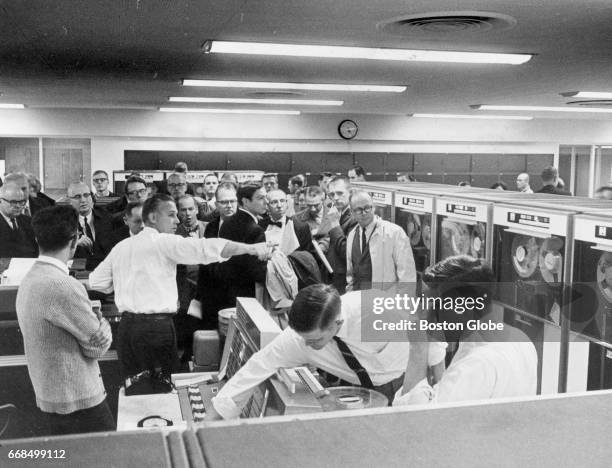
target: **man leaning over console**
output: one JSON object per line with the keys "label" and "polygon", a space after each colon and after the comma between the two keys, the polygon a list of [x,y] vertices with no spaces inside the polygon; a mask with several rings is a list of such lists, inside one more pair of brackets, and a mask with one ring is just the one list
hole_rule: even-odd
{"label": "man leaning over console", "polygon": [[[409,342],[361,342],[361,292],[351,292],[341,296],[332,285],[314,284],[299,291],[289,312],[289,327],[284,330],[269,344],[251,357],[247,363],[231,378],[212,401],[212,406],[207,413],[207,420],[237,418],[255,387],[282,368],[311,364],[346,381],[352,385],[358,385],[374,389],[387,395],[390,399],[402,383],[410,349]],[[429,351],[429,364],[439,369],[443,365],[446,343],[432,342]]]}

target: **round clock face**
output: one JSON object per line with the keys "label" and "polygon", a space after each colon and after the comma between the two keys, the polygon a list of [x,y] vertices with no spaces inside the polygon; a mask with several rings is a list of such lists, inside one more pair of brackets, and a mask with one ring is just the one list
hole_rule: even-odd
{"label": "round clock face", "polygon": [[354,121],[350,120],[344,120],[339,124],[338,131],[341,137],[345,139],[352,139],[357,135],[358,131],[358,126]]}

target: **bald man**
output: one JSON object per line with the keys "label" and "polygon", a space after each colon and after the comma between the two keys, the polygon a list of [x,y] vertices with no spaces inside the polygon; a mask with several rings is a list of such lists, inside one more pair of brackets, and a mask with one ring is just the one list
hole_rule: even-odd
{"label": "bald man", "polygon": [[38,256],[38,247],[31,224],[31,218],[22,213],[27,202],[27,197],[18,184],[9,182],[0,187],[0,258],[15,257],[26,257],[33,258]]}
{"label": "bald man", "polygon": [[79,214],[79,236],[75,253],[74,258],[86,258],[86,269],[92,271],[106,256],[110,251],[116,242],[116,236],[113,235],[112,216],[102,208],[94,207],[94,201],[91,190],[86,184],[81,182],[68,185],[68,195],[71,204]]}
{"label": "bald man", "polygon": [[396,283],[404,283],[412,285],[416,283],[416,269],[410,242],[406,234],[398,225],[384,220],[374,214],[374,208],[371,196],[366,191],[356,190],[349,195],[349,204],[352,216],[357,222],[357,226],[350,231],[347,237],[346,247],[347,263],[347,291],[371,289],[373,284],[377,287],[384,287]]}
{"label": "bald man", "polygon": [[530,186],[530,182],[529,175],[526,173],[522,173],[517,176],[516,182],[517,190],[523,193],[531,194],[534,192],[533,191]]}
{"label": "bald man", "polygon": [[309,251],[314,254],[310,229],[307,224],[287,215],[288,202],[286,193],[279,189],[273,189],[266,193],[267,204],[269,217],[262,219],[259,224],[265,231],[266,241],[279,246],[284,253],[288,255],[295,250],[304,250]]}

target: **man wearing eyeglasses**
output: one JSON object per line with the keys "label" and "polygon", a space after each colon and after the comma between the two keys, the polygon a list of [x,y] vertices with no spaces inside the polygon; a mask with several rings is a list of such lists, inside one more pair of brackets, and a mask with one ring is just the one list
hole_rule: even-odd
{"label": "man wearing eyeglasses", "polygon": [[[218,311],[228,306],[224,297],[217,292],[225,286],[216,271],[218,262],[206,265],[200,265],[198,279],[196,296],[191,302],[189,309],[196,314],[201,314],[202,320],[196,328],[209,330],[218,328]],[[215,195],[216,214],[212,221],[207,224],[204,233],[204,238],[218,238],[221,226],[238,212],[237,186],[230,182],[222,182],[218,185]]]}
{"label": "man wearing eyeglasses", "polygon": [[94,187],[96,191],[95,194],[96,198],[105,197],[113,197],[116,195],[108,189],[109,181],[108,174],[102,170],[98,170],[93,173],[92,181]]}
{"label": "man wearing eyeglasses", "polygon": [[114,237],[112,233],[112,219],[110,215],[101,208],[95,207],[90,189],[85,183],[74,183],[69,185],[68,190],[68,196],[72,206],[76,209],[79,214],[79,237],[77,241],[77,246],[74,258],[86,258],[86,269],[90,271],[94,269],[106,256],[110,251],[114,245],[113,241]]}
{"label": "man wearing eyeglasses", "polygon": [[113,227],[116,229],[120,228],[123,224],[123,216],[128,203],[131,202],[144,202],[147,198],[148,193],[145,180],[138,176],[131,176],[126,180],[125,187],[125,196],[105,206],[105,210],[111,214],[113,218]]}
{"label": "man wearing eyeglasses", "polygon": [[351,193],[349,200],[350,209],[353,217],[357,222],[357,226],[350,231],[347,238],[346,248],[347,262],[347,291],[365,290],[374,287],[386,287],[392,284],[401,283],[413,286],[416,282],[416,270],[412,251],[409,239],[403,230],[395,224],[382,219],[374,214],[372,197],[365,191],[358,190]]}
{"label": "man wearing eyeglasses", "polygon": [[17,257],[27,257],[32,258],[38,256],[38,247],[31,224],[31,218],[23,214],[24,207],[26,206],[27,198],[18,185],[9,182],[0,187],[0,258]]}

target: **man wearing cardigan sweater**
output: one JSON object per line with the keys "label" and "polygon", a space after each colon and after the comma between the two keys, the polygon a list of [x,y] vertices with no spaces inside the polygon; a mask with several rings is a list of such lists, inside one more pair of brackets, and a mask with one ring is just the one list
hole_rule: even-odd
{"label": "man wearing cardigan sweater", "polygon": [[80,282],[68,275],[67,261],[74,255],[78,238],[78,213],[70,206],[55,206],[37,212],[32,221],[33,229],[41,251],[37,261],[23,279],[17,294],[16,307],[19,324],[24,339],[25,355],[38,406],[42,412],[52,434],[62,434],[114,430],[115,424],[106,399],[106,395],[97,360],[109,349],[112,340],[110,327],[107,321],[93,311],[86,290]]}

